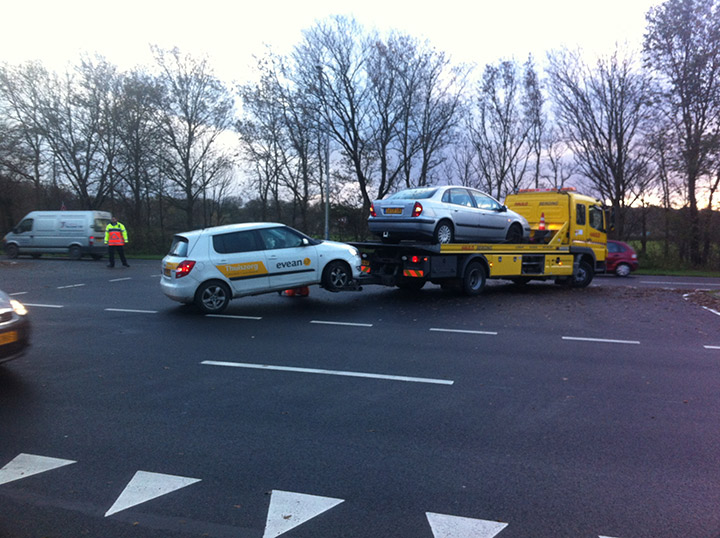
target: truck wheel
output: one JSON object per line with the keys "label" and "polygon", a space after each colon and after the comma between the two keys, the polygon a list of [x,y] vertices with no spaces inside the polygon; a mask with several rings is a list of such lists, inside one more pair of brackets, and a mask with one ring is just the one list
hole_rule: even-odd
{"label": "truck wheel", "polygon": [[329,263],[324,269],[322,277],[322,286],[327,290],[333,292],[337,292],[346,287],[352,281],[352,274],[348,265],[342,261],[336,260]]}
{"label": "truck wheel", "polygon": [[631,273],[631,269],[629,265],[622,263],[624,264],[620,264],[616,267],[615,272],[618,277],[627,277]]}
{"label": "truck wheel", "polygon": [[452,224],[446,220],[442,220],[437,226],[434,233],[433,238],[433,243],[445,244],[452,243],[454,239],[454,233]]}
{"label": "truck wheel", "polygon": [[17,258],[18,254],[18,248],[15,244],[10,244],[5,246],[5,252],[8,257],[9,258],[13,259]]}
{"label": "truck wheel", "polygon": [[479,262],[472,262],[467,265],[462,280],[462,289],[464,294],[471,296],[478,295],[483,290],[486,279],[486,272],[484,266]]}
{"label": "truck wheel", "polygon": [[584,261],[580,261],[572,276],[572,287],[580,288],[588,286],[592,280],[594,276],[594,272],[592,266],[588,263]]}
{"label": "truck wheel", "polygon": [[74,245],[69,248],[69,252],[70,258],[74,260],[78,260],[82,257],[82,253],[80,247],[76,245]]}
{"label": "truck wheel", "polygon": [[231,294],[229,289],[226,284],[218,281],[210,281],[202,284],[197,290],[195,296],[195,304],[206,314],[217,314],[223,312],[228,305],[231,298]]}
{"label": "truck wheel", "polygon": [[506,237],[506,243],[518,244],[522,242],[523,238],[523,234],[521,226],[517,224],[512,224],[508,230]]}

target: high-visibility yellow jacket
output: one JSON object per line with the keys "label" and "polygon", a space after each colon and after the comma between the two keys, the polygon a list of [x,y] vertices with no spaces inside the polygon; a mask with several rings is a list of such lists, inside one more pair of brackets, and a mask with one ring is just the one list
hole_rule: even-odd
{"label": "high-visibility yellow jacket", "polygon": [[111,222],[106,226],[104,243],[113,246],[128,244],[128,238],[125,226],[122,223],[118,222],[114,226]]}

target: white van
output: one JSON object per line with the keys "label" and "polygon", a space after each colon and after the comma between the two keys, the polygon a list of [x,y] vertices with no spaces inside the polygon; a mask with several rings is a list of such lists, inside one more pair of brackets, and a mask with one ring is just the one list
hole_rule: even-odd
{"label": "white van", "polygon": [[21,254],[29,254],[36,258],[45,253],[69,254],[72,259],[79,259],[84,255],[88,255],[97,260],[107,253],[107,247],[104,243],[105,229],[111,218],[111,213],[103,211],[33,211],[28,214],[3,239],[4,250],[9,258],[15,258]]}

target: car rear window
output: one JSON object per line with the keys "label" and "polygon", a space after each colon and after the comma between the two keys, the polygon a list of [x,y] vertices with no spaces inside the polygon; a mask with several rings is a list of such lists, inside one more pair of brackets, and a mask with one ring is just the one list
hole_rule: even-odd
{"label": "car rear window", "polygon": [[110,222],[110,219],[96,218],[94,221],[93,230],[96,232],[105,232],[107,226]]}
{"label": "car rear window", "polygon": [[430,198],[434,195],[438,188],[421,188],[419,189],[410,189],[397,192],[388,197],[388,199],[426,199]]}
{"label": "car rear window", "polygon": [[186,257],[188,252],[188,247],[189,243],[187,238],[180,236],[174,236],[172,244],[169,253],[170,256]]}

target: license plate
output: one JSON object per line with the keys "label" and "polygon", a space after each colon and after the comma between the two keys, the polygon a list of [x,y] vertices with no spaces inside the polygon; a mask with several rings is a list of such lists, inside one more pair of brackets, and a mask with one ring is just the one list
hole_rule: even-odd
{"label": "license plate", "polygon": [[0,334],[0,345],[10,344],[19,340],[17,331],[8,331],[10,332]]}
{"label": "license plate", "polygon": [[171,277],[171,271],[168,267],[164,268],[164,275],[169,277],[170,275]]}
{"label": "license plate", "polygon": [[385,214],[401,214],[402,212],[402,208],[385,208]]}

